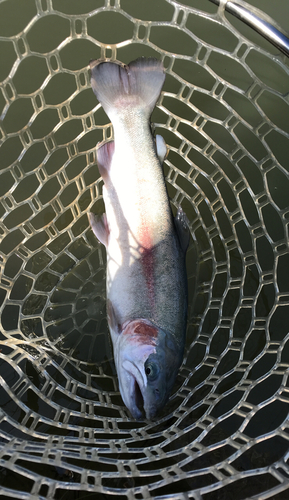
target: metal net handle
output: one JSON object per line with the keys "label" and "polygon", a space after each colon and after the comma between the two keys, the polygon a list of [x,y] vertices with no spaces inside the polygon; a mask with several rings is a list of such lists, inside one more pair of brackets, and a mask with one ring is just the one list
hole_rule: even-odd
{"label": "metal net handle", "polygon": [[210,0],[210,1],[242,21],[261,35],[288,57],[289,57],[289,38],[283,29],[269,16],[260,10],[242,0]]}

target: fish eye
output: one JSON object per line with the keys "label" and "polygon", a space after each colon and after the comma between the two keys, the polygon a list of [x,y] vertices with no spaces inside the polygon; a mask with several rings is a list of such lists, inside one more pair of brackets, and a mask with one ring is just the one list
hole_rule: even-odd
{"label": "fish eye", "polygon": [[157,377],[159,373],[159,368],[157,364],[153,363],[147,363],[145,366],[145,372],[148,380],[151,381],[155,380]]}

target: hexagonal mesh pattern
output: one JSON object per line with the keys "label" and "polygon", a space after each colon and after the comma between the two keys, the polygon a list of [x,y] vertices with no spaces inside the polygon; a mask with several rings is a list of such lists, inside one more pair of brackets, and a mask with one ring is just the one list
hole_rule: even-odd
{"label": "hexagonal mesh pattern", "polygon": [[[266,43],[240,26],[207,1],[192,0],[185,5],[171,0],[136,2],[128,0],[8,0],[0,2],[1,93],[0,204],[1,325],[0,366],[1,385],[0,434],[0,496],[19,498],[118,498],[194,498],[198,500],[287,498],[289,483],[288,451],[289,353],[288,153],[289,143],[288,62]],[[188,253],[189,317],[185,358],[169,403],[156,423],[133,421],[120,398],[105,316],[105,253],[88,226],[87,211],[102,212],[101,180],[95,163],[97,142],[112,137],[112,127],[90,89],[88,63],[90,58],[107,57],[127,62],[141,55],[163,58],[168,76],[153,119],[168,145],[169,154],[164,167],[170,197],[174,206],[181,204],[189,217],[192,239]]]}

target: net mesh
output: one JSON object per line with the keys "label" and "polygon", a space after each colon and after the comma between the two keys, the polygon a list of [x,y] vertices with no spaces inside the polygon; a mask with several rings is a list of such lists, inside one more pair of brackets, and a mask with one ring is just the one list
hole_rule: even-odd
{"label": "net mesh", "polygon": [[[0,77],[1,83],[0,214],[1,317],[0,332],[0,496],[16,498],[112,498],[127,499],[168,498],[205,500],[259,498],[288,499],[289,476],[288,455],[289,350],[288,155],[289,140],[288,109],[288,62],[272,46],[207,1],[190,0],[184,4],[171,0],[132,2],[128,0],[25,0],[0,1]],[[189,219],[192,239],[188,252],[189,316],[185,357],[170,400],[157,422],[133,421],[119,394],[105,314],[105,253],[88,226],[87,211],[102,213],[101,179],[96,166],[96,142],[112,138],[112,128],[90,89],[88,62],[90,58],[106,57],[127,62],[141,55],[162,58],[168,77],[153,117],[156,131],[165,137],[169,152],[164,168],[172,206],[182,205]]]}

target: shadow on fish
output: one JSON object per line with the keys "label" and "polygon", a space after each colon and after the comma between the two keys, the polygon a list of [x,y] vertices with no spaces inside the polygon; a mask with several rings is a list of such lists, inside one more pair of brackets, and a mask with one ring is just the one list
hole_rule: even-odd
{"label": "shadow on fish", "polygon": [[97,153],[98,167],[104,182],[103,193],[105,212],[101,217],[89,213],[89,220],[93,231],[99,241],[105,245],[107,253],[107,317],[114,350],[114,356],[122,399],[134,418],[154,420],[169,398],[177,374],[183,358],[187,315],[187,283],[185,263],[185,256],[189,241],[189,230],[186,216],[180,206],[174,219],[172,215],[161,164],[166,156],[166,146],[162,137],[153,138],[150,127],[150,117],[161,91],[165,78],[164,69],[161,62],[155,59],[140,58],[127,65],[117,62],[98,60],[90,62],[92,89],[112,123],[114,130],[114,141],[100,144]]}

